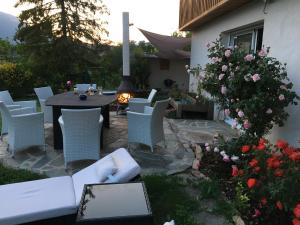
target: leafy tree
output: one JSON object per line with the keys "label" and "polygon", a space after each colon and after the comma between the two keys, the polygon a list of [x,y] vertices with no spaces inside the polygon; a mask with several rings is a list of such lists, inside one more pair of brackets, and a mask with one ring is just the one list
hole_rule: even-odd
{"label": "leafy tree", "polygon": [[106,7],[101,0],[18,0],[16,7],[26,4],[28,4],[32,7],[23,11],[19,16],[20,22],[15,39],[21,43],[20,52],[23,56],[24,61],[36,76],[39,83],[49,83],[56,84],[58,79],[65,83],[65,79],[80,79],[77,77],[72,77],[72,74],[82,74],[82,71],[87,71],[88,67],[97,65],[97,59],[100,53],[103,49],[101,44],[102,38],[107,32],[104,26],[107,23],[101,20],[101,16],[108,13]]}
{"label": "leafy tree", "polygon": [[15,46],[11,44],[8,40],[5,40],[0,38],[0,61],[13,61],[15,57]]}

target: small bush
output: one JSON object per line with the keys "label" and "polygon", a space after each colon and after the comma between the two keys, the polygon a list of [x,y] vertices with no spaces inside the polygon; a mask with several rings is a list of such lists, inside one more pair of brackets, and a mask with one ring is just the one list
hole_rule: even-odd
{"label": "small bush", "polygon": [[19,65],[18,64],[5,62],[0,64],[0,90],[9,90],[11,95],[15,98],[23,97],[27,95],[28,93],[32,93],[33,91],[33,78],[31,74],[27,72]]}

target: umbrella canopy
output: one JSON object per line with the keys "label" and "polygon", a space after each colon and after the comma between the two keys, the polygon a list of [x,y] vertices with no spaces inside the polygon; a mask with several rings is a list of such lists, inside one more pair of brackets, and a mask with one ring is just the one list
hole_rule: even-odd
{"label": "umbrella canopy", "polygon": [[149,41],[150,43],[158,49],[158,53],[155,54],[160,58],[169,59],[189,59],[190,57],[190,52],[188,51],[184,51],[183,48],[191,44],[191,38],[177,37],[162,35],[154,33],[141,29],[139,29],[143,34]]}

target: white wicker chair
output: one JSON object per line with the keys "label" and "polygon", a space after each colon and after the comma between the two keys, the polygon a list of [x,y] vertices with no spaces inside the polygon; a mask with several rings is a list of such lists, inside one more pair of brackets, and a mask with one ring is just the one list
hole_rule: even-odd
{"label": "white wicker chair", "polygon": [[65,168],[67,168],[67,163],[72,161],[88,159],[97,160],[100,158],[100,137],[103,120],[100,107],[95,109],[62,109],[62,115],[59,119],[60,124],[63,136],[63,147],[65,163]]}
{"label": "white wicker chair", "polygon": [[152,89],[147,99],[143,98],[130,98],[129,101],[129,111],[134,112],[138,112],[143,113],[145,105],[146,106],[151,106],[151,103],[154,97],[158,90]]}
{"label": "white wicker chair", "polygon": [[[0,92],[0,101],[4,102],[4,103],[9,110],[20,108],[28,108],[28,107],[32,108],[31,112],[36,112],[36,102],[35,100],[25,101],[13,101],[13,100],[10,94],[7,90]],[[2,121],[1,136],[8,133],[8,118],[5,118],[5,115],[2,114]]]}
{"label": "white wicker chair", "polygon": [[33,109],[29,107],[25,108],[21,108],[9,110],[3,102],[0,102],[0,108],[1,114],[5,116],[8,120],[8,149],[14,157],[16,151],[22,150],[31,146],[41,146],[45,147],[45,143],[43,119],[43,113],[31,113]]}
{"label": "white wicker chair", "polygon": [[52,96],[53,96],[53,92],[50,86],[45,87],[35,88],[34,89],[34,90],[39,100],[41,107],[43,113],[44,111],[44,122],[47,123],[53,123],[53,117],[52,106],[46,106],[45,103],[47,99],[48,98]]}
{"label": "white wicker chair", "polygon": [[128,122],[128,143],[142,143],[146,145],[150,146],[152,153],[155,144],[161,141],[165,141],[163,126],[163,118],[165,114],[165,111],[169,103],[170,99],[166,99],[168,100],[157,101],[153,107],[145,106],[143,113],[132,112],[130,111],[127,112]]}
{"label": "white wicker chair", "polygon": [[95,91],[96,87],[96,84],[76,84],[76,87],[79,92],[86,92],[89,88],[91,85]]}

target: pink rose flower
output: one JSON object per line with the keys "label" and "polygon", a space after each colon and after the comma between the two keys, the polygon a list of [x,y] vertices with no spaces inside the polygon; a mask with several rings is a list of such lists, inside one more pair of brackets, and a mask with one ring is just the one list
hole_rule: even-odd
{"label": "pink rose flower", "polygon": [[185,68],[186,70],[189,69],[189,65],[185,65]]}
{"label": "pink rose flower", "polygon": [[71,80],[68,80],[66,84],[69,86],[72,84]]}
{"label": "pink rose flower", "polygon": [[245,129],[249,129],[251,126],[250,122],[246,119],[243,124],[243,125]]}
{"label": "pink rose flower", "polygon": [[279,95],[279,100],[281,101],[285,100],[285,96],[282,94]]}
{"label": "pink rose flower", "polygon": [[228,59],[231,55],[231,50],[227,49],[229,50],[226,50],[224,54],[225,54],[225,55]]}
{"label": "pink rose flower", "polygon": [[224,112],[226,116],[229,116],[230,114],[230,110],[229,109],[225,109]]}
{"label": "pink rose flower", "polygon": [[215,147],[213,151],[217,153],[218,151],[219,153],[219,148],[217,147]]}
{"label": "pink rose flower", "polygon": [[252,80],[255,82],[256,82],[261,79],[259,74],[255,74],[252,76]]}
{"label": "pink rose flower", "polygon": [[254,56],[251,54],[247,54],[244,58],[244,60],[249,62],[253,60],[254,60]]}
{"label": "pink rose flower", "polygon": [[234,69],[237,71],[241,68],[238,66]]}
{"label": "pink rose flower", "polygon": [[206,146],[205,148],[208,153],[211,149],[210,146]]}
{"label": "pink rose flower", "polygon": [[223,84],[221,88],[221,92],[224,96],[227,92],[227,89]]}
{"label": "pink rose flower", "polygon": [[272,109],[269,108],[266,112],[266,114],[272,114]]}
{"label": "pink rose flower", "polygon": [[225,72],[227,71],[228,67],[227,65],[223,65],[222,67],[222,71]]}
{"label": "pink rose flower", "polygon": [[223,73],[219,75],[219,80],[222,80],[224,78],[225,74],[223,74]]}
{"label": "pink rose flower", "polygon": [[230,160],[229,156],[225,154],[223,157],[223,161],[226,162],[230,162]]}
{"label": "pink rose flower", "polygon": [[244,117],[244,112],[240,110],[239,112],[238,110],[238,115],[240,118]]}
{"label": "pink rose flower", "polygon": [[265,49],[261,49],[258,54],[260,57],[264,57],[267,56],[267,53]]}

